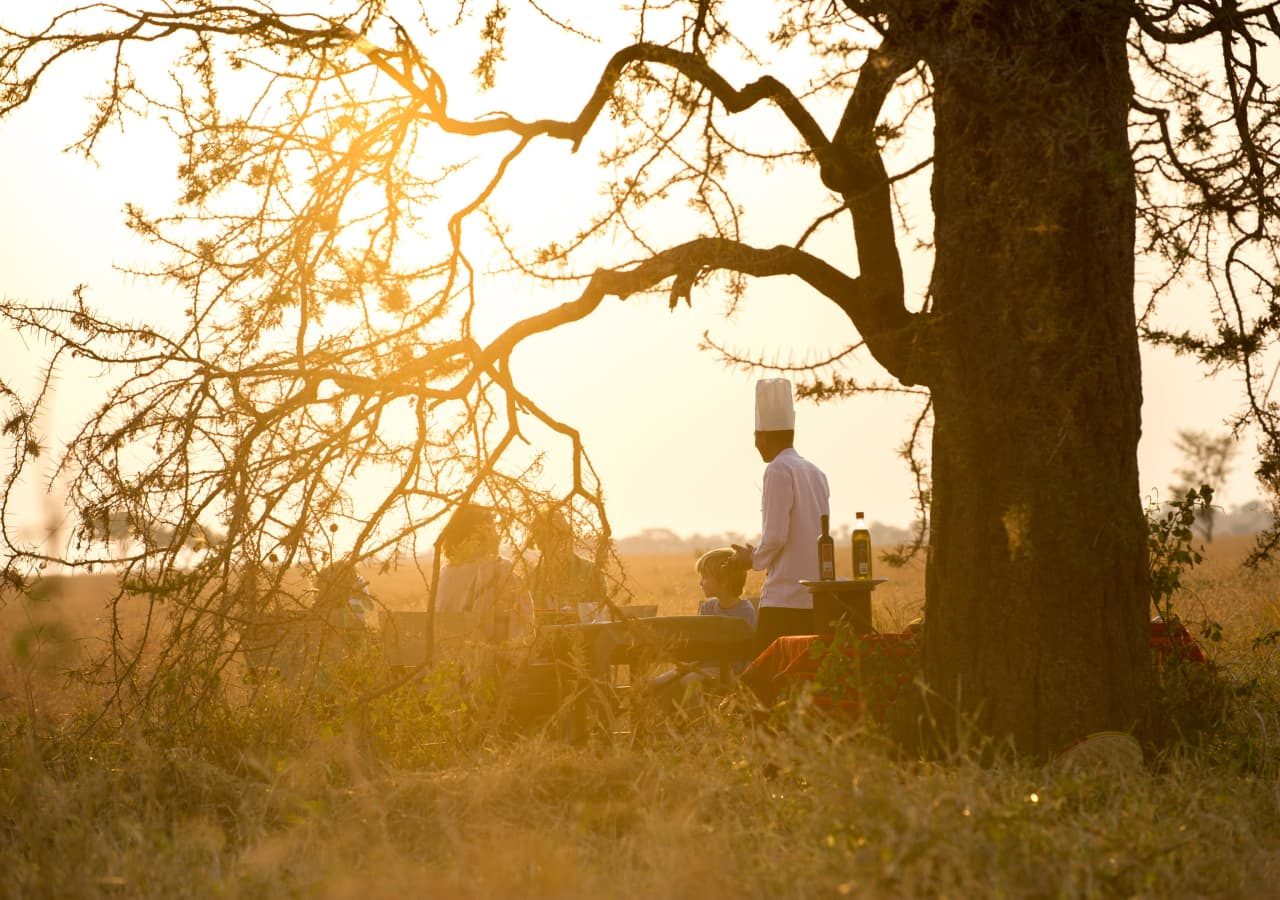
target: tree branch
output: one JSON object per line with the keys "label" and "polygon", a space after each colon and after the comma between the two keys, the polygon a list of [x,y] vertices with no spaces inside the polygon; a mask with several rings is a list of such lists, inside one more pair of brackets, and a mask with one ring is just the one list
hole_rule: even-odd
{"label": "tree branch", "polygon": [[699,238],[665,250],[626,270],[596,270],[579,298],[511,326],[482,351],[476,362],[483,364],[509,355],[516,345],[532,336],[580,319],[593,312],[606,297],[615,296],[623,300],[672,278],[669,306],[673,309],[681,299],[689,303],[691,288],[702,274],[711,270],[722,269],[759,277],[792,275],[802,279],[825,296],[841,304],[857,307],[858,282],[819,258],[786,245],[764,249],[721,238]]}
{"label": "tree branch", "polygon": [[593,312],[607,295],[623,299],[672,279],[669,306],[673,309],[681,299],[689,303],[691,289],[704,272],[720,269],[757,277],[788,275],[798,277],[844,310],[863,337],[870,351],[892,374],[910,385],[900,349],[913,330],[914,316],[899,302],[896,306],[883,303],[881,298],[867,290],[864,277],[852,278],[821,259],[791,246],[759,248],[723,238],[699,238],[665,250],[627,270],[597,270],[578,299],[512,325],[476,358],[476,370],[510,354],[516,345],[529,337],[578,320]]}
{"label": "tree branch", "polygon": [[527,138],[541,136],[570,141],[576,151],[608,101],[626,69],[636,63],[653,63],[670,67],[709,90],[730,114],[747,110],[763,100],[772,100],[783,112],[810,149],[816,153],[828,148],[828,142],[820,127],[796,96],[774,77],[765,76],[738,90],[706,62],[704,56],[649,43],[634,44],[616,52],[606,65],[591,96],[577,117],[571,121],[545,119],[525,121],[506,115],[472,121],[451,118],[446,111],[443,92],[425,89],[404,72],[398,70],[391,64],[389,55],[358,34],[351,32],[349,36],[353,45],[367,56],[376,66],[425,107],[431,120],[447,133],[470,136],[498,133],[514,133]]}
{"label": "tree branch", "polygon": [[1157,23],[1171,19],[1183,6],[1192,5],[1178,2],[1163,14],[1152,16],[1141,3],[1135,5],[1133,15],[1134,20],[1145,34],[1162,44],[1191,44],[1220,31],[1239,30],[1249,19],[1265,18],[1276,31],[1280,34],[1280,21],[1277,16],[1280,2],[1263,3],[1248,9],[1239,9],[1233,1],[1216,7],[1207,2],[1193,4],[1196,8],[1209,14],[1208,20],[1182,31],[1174,31],[1162,27]]}
{"label": "tree branch", "polygon": [[824,183],[842,195],[852,216],[860,274],[859,309],[844,307],[878,360],[905,384],[928,383],[927,364],[915,346],[914,316],[905,308],[905,290],[893,218],[891,186],[877,142],[876,122],[885,101],[897,79],[912,69],[918,59],[889,45],[887,41],[869,53],[827,153],[819,157]]}

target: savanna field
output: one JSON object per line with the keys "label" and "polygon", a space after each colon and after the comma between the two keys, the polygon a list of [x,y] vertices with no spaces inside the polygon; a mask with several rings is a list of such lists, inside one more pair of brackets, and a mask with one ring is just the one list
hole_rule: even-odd
{"label": "savanna field", "polygon": [[[332,690],[302,697],[262,688],[251,706],[229,672],[226,703],[196,729],[142,724],[122,731],[92,725],[101,689],[70,682],[59,671],[78,661],[83,639],[101,638],[110,576],[78,576],[23,595],[7,594],[0,615],[0,895],[20,897],[116,896],[529,897],[1273,896],[1280,871],[1280,666],[1273,632],[1280,627],[1280,569],[1241,570],[1249,539],[1223,538],[1211,544],[1206,562],[1188,575],[1174,605],[1198,636],[1202,622],[1220,623],[1220,640],[1203,642],[1222,673],[1215,725],[1146,750],[1146,767],[1072,771],[1014,760],[979,766],[972,751],[926,761],[901,757],[876,727],[828,722],[801,701],[754,725],[738,703],[704,704],[642,738],[624,732],[576,746],[534,730],[518,734],[495,725],[491,697],[465,694],[443,676],[370,700],[360,723],[345,709],[342,693],[378,678],[376,659],[334,674]],[[691,613],[699,599],[691,555],[623,559],[635,602],[657,603],[662,614]],[[876,592],[876,626],[894,631],[919,614],[924,595],[919,566],[885,573],[892,580]],[[373,593],[391,609],[421,605],[421,588],[410,576],[370,572]]]}

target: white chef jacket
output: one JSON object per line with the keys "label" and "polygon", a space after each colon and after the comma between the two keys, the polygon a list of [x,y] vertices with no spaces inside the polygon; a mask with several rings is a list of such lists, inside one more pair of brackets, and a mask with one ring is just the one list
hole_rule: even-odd
{"label": "white chef jacket", "polygon": [[800,579],[817,579],[820,575],[817,542],[821,532],[820,516],[829,515],[829,488],[826,476],[817,466],[802,457],[791,447],[781,451],[765,468],[762,498],[762,537],[753,557],[753,570],[767,570],[760,601],[760,607],[812,608],[812,598],[808,590],[798,583]]}

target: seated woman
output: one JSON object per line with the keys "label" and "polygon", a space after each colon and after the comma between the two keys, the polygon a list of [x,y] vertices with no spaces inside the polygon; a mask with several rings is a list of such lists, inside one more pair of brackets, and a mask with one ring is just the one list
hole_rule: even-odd
{"label": "seated woman", "polygon": [[569,522],[559,510],[548,507],[539,511],[530,527],[531,542],[539,550],[539,557],[531,576],[531,590],[536,608],[540,610],[553,610],[568,609],[576,612],[584,604],[590,607],[594,614],[603,603],[607,594],[605,578],[599,567],[592,561],[581,556],[575,551],[575,537]]}
{"label": "seated woman", "polygon": [[467,503],[454,512],[442,535],[441,546],[445,562],[441,571],[436,593],[436,622],[438,635],[445,638],[453,637],[492,645],[525,639],[533,634],[533,612],[529,593],[515,574],[511,564],[499,555],[499,537],[490,510]]}
{"label": "seated woman", "polygon": [[349,561],[344,560],[330,565],[319,571],[315,578],[315,609],[324,612],[329,622],[335,627],[344,630],[362,630],[373,625],[374,601],[369,592],[368,581],[356,571],[355,566]]}

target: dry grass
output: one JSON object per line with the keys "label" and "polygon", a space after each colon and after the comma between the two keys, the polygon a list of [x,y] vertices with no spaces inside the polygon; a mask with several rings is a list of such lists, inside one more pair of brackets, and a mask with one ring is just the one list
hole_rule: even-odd
{"label": "dry grass", "polygon": [[[1222,622],[1225,639],[1212,650],[1240,679],[1258,678],[1260,687],[1239,703],[1230,722],[1207,742],[1171,750],[1144,770],[1069,777],[1032,764],[980,768],[963,756],[939,764],[895,760],[874,732],[825,730],[814,717],[797,716],[781,736],[715,711],[646,743],[623,738],[578,748],[537,736],[512,739],[459,728],[478,714],[451,704],[396,698],[378,712],[376,723],[397,722],[372,752],[348,722],[267,698],[252,716],[228,722],[196,748],[137,734],[77,741],[45,714],[33,737],[21,677],[10,655],[0,737],[0,892],[10,896],[317,896],[375,898],[419,894],[468,897],[965,896],[1271,896],[1280,866],[1280,710],[1274,697],[1280,678],[1274,647],[1253,647],[1253,637],[1279,627],[1276,572],[1242,573],[1233,564],[1246,551],[1244,541],[1220,541],[1190,583],[1183,614]],[[669,614],[691,611],[698,598],[691,557],[652,557],[627,561],[637,595]],[[45,608],[0,610],[0,625],[10,637],[29,615],[92,634],[103,585],[78,581]],[[889,627],[916,615],[923,592],[919,569],[888,573],[891,583],[877,591],[877,621]],[[375,581],[375,591],[395,605],[415,605],[408,586],[396,603],[395,584]]]}
{"label": "dry grass", "polygon": [[[0,588],[0,691],[0,715],[13,715],[32,698],[43,711],[59,715],[71,714],[81,698],[65,693],[61,680],[43,677],[77,664],[100,650],[109,626],[108,600],[118,585],[113,575],[97,574],[49,580],[35,601],[15,595],[9,588]],[[660,615],[695,614],[702,596],[694,569],[696,554],[644,555],[623,558],[624,587],[619,603],[656,604]],[[881,572],[890,582],[876,589],[875,620],[880,630],[898,630],[923,610],[923,566],[917,563],[905,569]],[[374,596],[390,610],[425,609],[427,590],[424,574],[411,566],[384,573],[372,566],[363,570]],[[121,605],[123,631],[127,633],[141,622],[146,600],[127,598]],[[15,636],[29,635],[30,655],[23,665],[16,665],[13,654]],[[751,572],[746,585],[747,595],[758,595],[764,575]],[[838,554],[838,566],[847,566],[848,550]]]}

